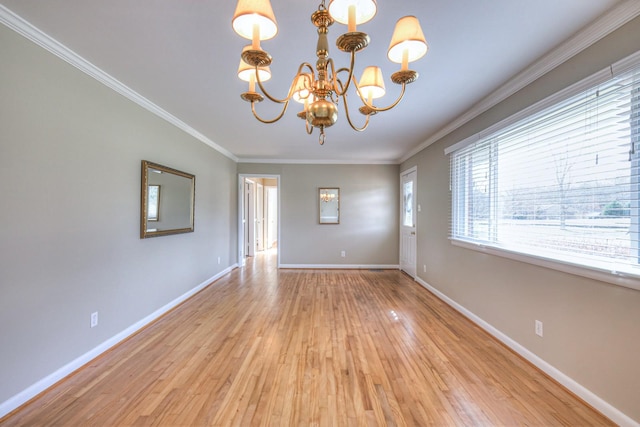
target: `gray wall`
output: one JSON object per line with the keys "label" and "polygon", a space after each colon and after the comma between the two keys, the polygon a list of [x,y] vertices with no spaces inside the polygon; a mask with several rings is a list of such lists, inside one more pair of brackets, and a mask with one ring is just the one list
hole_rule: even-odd
{"label": "gray wall", "polygon": [[[399,209],[399,165],[311,165],[289,164],[261,164],[239,163],[238,172],[244,174],[280,174],[280,204],[281,225],[279,248],[281,265],[337,265],[398,265],[399,227],[398,223]],[[318,187],[340,187],[340,224],[322,225],[318,223]],[[344,249],[346,257],[340,257]]]}
{"label": "gray wall", "polygon": [[[0,24],[0,207],[0,403],[6,400],[117,334],[236,262],[237,192],[236,163],[140,107]],[[139,236],[141,163],[145,159],[196,175],[195,232],[141,240]],[[89,328],[90,312],[99,311],[99,326]]]}
{"label": "gray wall", "polygon": [[[402,165],[403,170],[414,165],[418,166],[418,202],[424,207],[418,215],[418,267],[419,277],[498,329],[640,423],[640,292],[633,290],[454,246],[448,240],[448,223],[450,204],[448,159],[444,154],[445,148],[528,106],[632,53],[640,47],[640,17],[628,24],[446,137],[411,158]],[[534,335],[534,319],[544,321],[544,339]],[[422,273],[422,265],[427,265],[427,273]]]}

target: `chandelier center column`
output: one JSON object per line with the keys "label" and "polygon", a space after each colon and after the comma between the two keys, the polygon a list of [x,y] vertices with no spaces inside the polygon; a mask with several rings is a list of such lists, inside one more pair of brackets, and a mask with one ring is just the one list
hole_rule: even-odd
{"label": "chandelier center column", "polygon": [[337,121],[338,115],[338,108],[331,100],[331,95],[334,89],[331,76],[329,76],[328,68],[329,60],[328,28],[334,21],[328,11],[321,5],[317,11],[312,14],[311,19],[312,23],[317,27],[318,39],[316,53],[318,59],[316,63],[317,78],[313,83],[313,94],[315,98],[308,108],[306,118],[309,125],[320,129],[320,143],[324,144],[324,129],[333,125]]}
{"label": "chandelier center column", "polygon": [[328,31],[328,27],[334,23],[333,19],[325,8],[321,7],[311,15],[311,22],[317,27],[318,38],[316,52],[318,59],[316,63],[316,70],[318,74],[317,82],[314,82],[315,88],[314,94],[320,99],[325,99],[330,93],[333,88],[328,75],[328,60],[329,54]]}

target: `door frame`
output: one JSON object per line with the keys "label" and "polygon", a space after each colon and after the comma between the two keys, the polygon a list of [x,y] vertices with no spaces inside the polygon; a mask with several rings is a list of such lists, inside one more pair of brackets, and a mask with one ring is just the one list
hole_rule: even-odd
{"label": "door frame", "polygon": [[276,181],[277,195],[277,237],[278,246],[277,255],[277,267],[280,268],[281,262],[280,263],[281,245],[280,233],[281,227],[280,221],[281,215],[281,196],[280,175],[268,174],[238,174],[238,230],[237,247],[238,251],[237,258],[237,262],[238,266],[243,267],[245,264],[245,257],[244,244],[245,236],[243,219],[244,211],[244,196],[245,180],[249,180],[258,178],[275,179]]}

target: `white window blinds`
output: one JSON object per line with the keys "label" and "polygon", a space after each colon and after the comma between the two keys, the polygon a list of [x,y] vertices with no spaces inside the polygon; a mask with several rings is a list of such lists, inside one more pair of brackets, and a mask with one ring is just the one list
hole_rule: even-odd
{"label": "white window blinds", "polygon": [[453,239],[611,272],[640,275],[640,207],[639,203],[640,131],[640,66],[629,71],[474,142],[451,153],[452,204],[449,235]]}

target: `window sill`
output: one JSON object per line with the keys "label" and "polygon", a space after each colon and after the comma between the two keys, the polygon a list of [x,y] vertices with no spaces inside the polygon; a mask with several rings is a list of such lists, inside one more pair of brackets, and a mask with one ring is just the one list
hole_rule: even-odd
{"label": "window sill", "polygon": [[640,275],[613,271],[604,268],[590,267],[569,262],[514,251],[507,249],[455,238],[450,238],[453,245],[489,254],[535,265],[567,273],[592,279],[636,290],[640,290]]}

